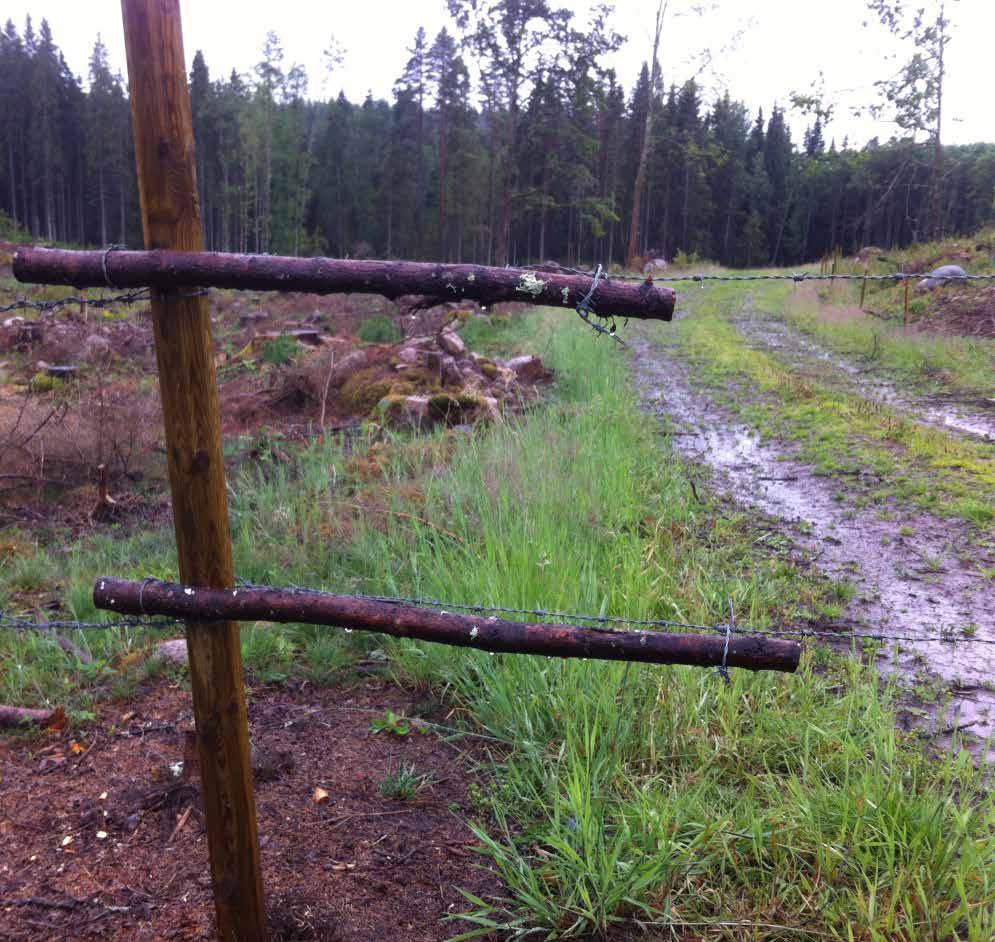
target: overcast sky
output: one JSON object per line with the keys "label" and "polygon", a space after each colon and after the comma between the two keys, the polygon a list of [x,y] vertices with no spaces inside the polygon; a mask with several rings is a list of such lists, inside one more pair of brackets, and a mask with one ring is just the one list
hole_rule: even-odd
{"label": "overcast sky", "polygon": [[[822,71],[828,98],[837,103],[837,116],[827,135],[861,144],[873,135],[887,140],[894,126],[850,115],[853,107],[875,101],[874,81],[895,71],[896,63],[886,57],[897,49],[877,23],[867,17],[865,0],[750,0],[718,0],[713,11],[703,16],[669,16],[662,43],[663,79],[680,83],[699,68],[695,63],[706,48],[713,52],[714,70],[701,76],[712,95],[724,88],[754,109],[778,102],[787,106],[791,90],[806,91]],[[333,0],[317,3],[300,0],[221,2],[217,0],[182,1],[187,63],[198,48],[203,50],[213,77],[225,76],[233,68],[247,73],[257,60],[266,30],[276,30],[283,40],[287,63],[302,62],[310,75],[312,97],[322,92],[322,52],[333,34],[347,53],[327,88],[358,102],[368,93],[387,98],[419,24],[432,36],[449,21],[445,0]],[[995,33],[995,0],[947,0],[947,12],[954,25],[948,53],[944,137],[948,144],[995,140],[995,108],[992,104],[992,50]],[[110,0],[44,0],[31,4],[7,0],[5,13],[21,27],[28,12],[36,21],[47,18],[71,68],[85,79],[88,58],[98,31],[108,46],[113,67],[126,71],[119,4]],[[612,62],[625,88],[631,89],[642,61],[649,56],[655,0],[616,0],[613,26],[629,40]],[[589,0],[559,0],[585,21]],[[671,0],[670,9],[677,13],[694,5],[688,0]],[[798,144],[805,119],[791,118]]]}

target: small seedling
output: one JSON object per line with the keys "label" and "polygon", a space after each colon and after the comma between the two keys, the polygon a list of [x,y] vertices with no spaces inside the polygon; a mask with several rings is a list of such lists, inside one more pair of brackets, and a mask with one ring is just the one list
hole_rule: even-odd
{"label": "small seedling", "polygon": [[409,719],[402,714],[396,714],[391,710],[387,710],[384,716],[373,720],[370,727],[371,731],[375,733],[386,732],[398,736],[407,736],[411,730]]}
{"label": "small seedling", "polygon": [[412,800],[424,789],[435,782],[429,773],[418,773],[412,764],[404,764],[397,771],[388,775],[381,781],[379,789],[382,796],[389,799],[404,801]]}

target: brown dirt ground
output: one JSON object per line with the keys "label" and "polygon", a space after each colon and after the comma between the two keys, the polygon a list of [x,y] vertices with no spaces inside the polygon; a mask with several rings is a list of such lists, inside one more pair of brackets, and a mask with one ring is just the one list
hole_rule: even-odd
{"label": "brown dirt ground", "polygon": [[[419,697],[373,677],[350,689],[257,688],[249,697],[264,882],[273,939],[441,941],[463,930],[440,919],[467,906],[456,886],[487,897],[500,889],[493,873],[481,868],[465,818],[470,814],[471,760],[465,742],[454,747],[431,732],[414,731],[404,738],[370,731],[370,721],[388,709],[409,714],[420,709]],[[28,740],[0,739],[0,940],[114,939],[118,940],[211,939],[213,908],[196,774],[176,778],[169,766],[190,756],[191,707],[189,693],[177,682],[160,681],[126,703],[102,706],[99,724],[83,731],[64,730]],[[432,773],[437,781],[411,802],[381,797],[379,782],[403,762]],[[328,803],[317,804],[312,795],[319,785],[331,794]]]}

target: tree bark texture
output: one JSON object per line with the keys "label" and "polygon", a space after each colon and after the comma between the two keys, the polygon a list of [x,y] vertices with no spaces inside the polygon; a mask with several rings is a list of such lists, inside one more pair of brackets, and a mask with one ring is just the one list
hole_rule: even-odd
{"label": "tree bark texture", "polygon": [[753,670],[795,671],[802,650],[798,642],[761,636],[730,634],[727,653],[725,634],[683,634],[654,630],[628,630],[517,622],[481,615],[462,615],[385,600],[273,587],[202,588],[149,580],[138,582],[105,577],[96,581],[93,596],[97,608],[133,615],[162,615],[211,622],[225,620],[315,624],[368,631],[495,652],[714,667],[725,665]]}
{"label": "tree bark texture", "polygon": [[[75,251],[32,247],[18,251],[13,262],[15,276],[22,282],[93,287],[130,288],[148,286],[164,291],[200,287],[328,293],[375,293],[391,299],[407,295],[423,295],[435,302],[470,300],[483,304],[515,302],[575,308],[590,290],[593,279],[585,275],[540,272],[524,269],[398,261],[328,259],[181,251]],[[672,320],[675,304],[675,291],[652,283],[601,279],[590,304],[599,316]]]}

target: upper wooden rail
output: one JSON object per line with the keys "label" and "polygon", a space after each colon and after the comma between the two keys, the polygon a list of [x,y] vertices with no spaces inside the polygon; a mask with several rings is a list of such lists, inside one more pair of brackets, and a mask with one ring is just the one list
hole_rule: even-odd
{"label": "upper wooden rail", "polygon": [[199,287],[320,293],[373,293],[392,299],[407,295],[422,295],[428,300],[421,305],[466,299],[485,304],[514,301],[576,309],[589,295],[590,309],[599,316],[672,320],[676,293],[651,281],[635,282],[602,278],[595,286],[593,277],[569,272],[420,262],[291,257],[210,252],[105,250],[101,251],[75,251],[32,247],[19,250],[13,261],[13,273],[21,282],[97,287],[177,289]]}

